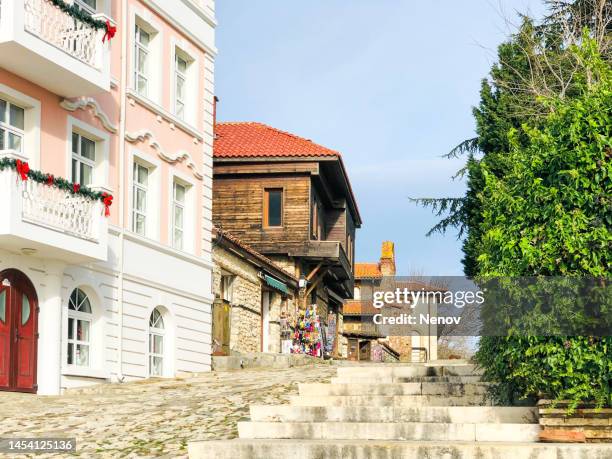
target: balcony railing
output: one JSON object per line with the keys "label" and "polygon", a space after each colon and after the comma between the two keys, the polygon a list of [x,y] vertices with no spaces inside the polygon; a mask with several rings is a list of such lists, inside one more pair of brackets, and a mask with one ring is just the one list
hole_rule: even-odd
{"label": "balcony railing", "polygon": [[102,12],[91,15],[91,22],[85,16],[77,18],[55,5],[52,0],[0,0],[0,56],[12,56],[16,58],[2,60],[1,66],[6,70],[26,80],[36,84],[60,96],[67,98],[96,95],[110,90],[110,48],[109,41],[102,42],[107,29],[100,25],[114,22]]}
{"label": "balcony railing", "polygon": [[24,0],[24,8],[25,12],[24,21],[25,30],[35,35],[60,49],[66,53],[94,67],[98,68],[100,64],[98,57],[101,46],[101,33],[90,25],[76,19],[65,13],[48,0]]}
{"label": "balcony railing", "polygon": [[[0,248],[8,250],[25,252],[77,264],[83,262],[107,260],[108,234],[108,223],[104,213],[104,206],[102,202],[80,194],[75,194],[58,187],[39,182],[31,178],[23,180],[13,168],[6,168],[0,171],[0,208],[4,212],[0,221]],[[0,158],[11,153],[0,151]]]}
{"label": "balcony railing", "polygon": [[[24,221],[40,225],[66,233],[86,240],[97,241],[98,235],[94,224],[98,222],[102,211],[99,202],[80,196],[72,194],[66,191],[30,180],[23,182],[19,180],[18,186],[22,186],[22,217]],[[17,174],[11,170],[9,180],[18,181]]]}

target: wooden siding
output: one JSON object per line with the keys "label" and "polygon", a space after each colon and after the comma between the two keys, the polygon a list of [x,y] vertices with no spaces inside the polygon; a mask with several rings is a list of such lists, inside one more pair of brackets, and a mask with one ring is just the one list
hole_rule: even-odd
{"label": "wooden siding", "polygon": [[[269,247],[276,244],[297,243],[309,241],[310,213],[310,177],[297,175],[285,177],[226,177],[215,175],[213,189],[213,222],[251,246],[260,252],[262,247]],[[267,188],[283,188],[283,226],[276,228],[263,228],[264,190]]]}
{"label": "wooden siding", "polygon": [[328,209],[326,213],[326,218],[327,240],[340,242],[346,253],[346,211],[343,209]]}

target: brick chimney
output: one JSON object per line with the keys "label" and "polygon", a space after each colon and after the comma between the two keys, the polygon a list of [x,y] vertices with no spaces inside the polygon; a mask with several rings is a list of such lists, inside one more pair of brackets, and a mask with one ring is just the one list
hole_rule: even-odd
{"label": "brick chimney", "polygon": [[383,276],[395,276],[396,272],[395,258],[394,247],[394,243],[390,241],[384,241],[382,244],[381,256],[379,266],[380,266],[380,270]]}

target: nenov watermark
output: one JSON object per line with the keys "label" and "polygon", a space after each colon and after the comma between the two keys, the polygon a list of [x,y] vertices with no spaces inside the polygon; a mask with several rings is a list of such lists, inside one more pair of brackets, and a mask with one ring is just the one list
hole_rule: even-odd
{"label": "nenov watermark", "polygon": [[482,305],[485,301],[484,292],[480,291],[465,290],[451,291],[445,290],[441,287],[429,286],[432,290],[428,290],[424,287],[409,288],[405,287],[397,287],[391,291],[374,291],[372,304],[374,308],[381,309],[385,306],[399,307],[404,306],[412,310],[412,313],[401,313],[397,315],[390,315],[386,316],[381,313],[375,314],[372,319],[374,324],[379,325],[459,325],[463,317],[459,315],[441,316],[430,311],[423,313],[414,313],[419,305],[440,305],[453,306],[460,309],[470,305]]}
{"label": "nenov watermark", "polygon": [[376,328],[378,334],[385,336],[404,336],[416,333],[423,335],[472,336],[506,336],[511,333],[526,336],[612,336],[612,282],[605,278],[539,277],[494,278],[473,280],[463,277],[402,277],[396,276],[362,282],[357,289],[361,323]]}

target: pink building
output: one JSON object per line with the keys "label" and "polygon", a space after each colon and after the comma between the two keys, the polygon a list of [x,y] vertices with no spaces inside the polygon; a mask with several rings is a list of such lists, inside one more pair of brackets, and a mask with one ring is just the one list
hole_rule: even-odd
{"label": "pink building", "polygon": [[214,0],[4,0],[0,1],[0,283],[0,390],[58,394],[65,388],[108,381],[119,381],[210,369],[211,315],[211,221],[215,35]]}

